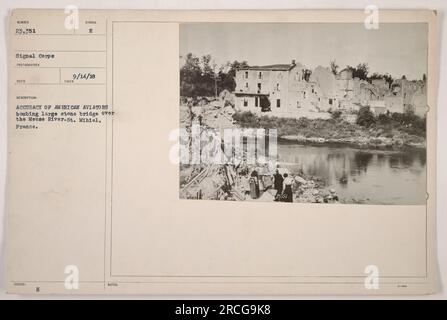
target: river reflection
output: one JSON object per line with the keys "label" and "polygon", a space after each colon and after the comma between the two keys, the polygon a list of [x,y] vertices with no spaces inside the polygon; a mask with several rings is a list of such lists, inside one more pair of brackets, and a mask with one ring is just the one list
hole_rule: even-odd
{"label": "river reflection", "polygon": [[406,205],[411,204],[425,204],[426,194],[426,149],[409,149],[398,151],[370,150],[358,149],[347,147],[317,146],[290,144],[278,144],[279,166],[289,168],[293,172],[297,173],[302,172],[307,175],[314,175],[324,179],[328,187],[336,190],[342,202],[349,203],[392,204]]}

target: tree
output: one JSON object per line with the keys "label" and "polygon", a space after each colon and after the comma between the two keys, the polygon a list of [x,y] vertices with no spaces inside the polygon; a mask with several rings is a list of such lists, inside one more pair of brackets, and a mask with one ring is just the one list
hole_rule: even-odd
{"label": "tree", "polygon": [[425,73],[424,73],[422,77],[422,81],[425,82],[427,81],[427,77]]}
{"label": "tree", "polygon": [[387,73],[383,75],[383,77],[386,81],[388,84],[390,88],[391,86],[394,81],[393,77],[389,74]]}
{"label": "tree", "polygon": [[358,67],[347,66],[346,68],[352,71],[353,76],[354,78],[356,77],[362,80],[367,80],[368,78],[369,67],[367,63],[360,63],[356,66]]}
{"label": "tree", "polygon": [[331,60],[333,61],[330,61],[330,65],[331,71],[335,76],[338,72],[339,65],[337,65],[335,60]]}
{"label": "tree", "polygon": [[244,68],[248,67],[248,63],[245,61],[240,62],[238,61],[231,62],[233,63],[228,62],[220,68],[219,74],[218,75],[219,83],[219,87],[218,91],[228,90],[231,92],[235,91],[236,84],[235,82],[236,70],[240,68]]}
{"label": "tree", "polygon": [[390,124],[392,119],[391,119],[389,110],[387,113],[379,114],[377,118],[377,123],[382,125],[386,125]]}
{"label": "tree", "polygon": [[185,64],[181,67],[180,72],[180,92],[181,96],[191,97],[199,95],[198,84],[201,80],[201,76],[202,72],[200,64],[200,58],[196,57],[191,53],[187,53],[185,60]]}
{"label": "tree", "polygon": [[215,94],[215,84],[216,76],[214,68],[212,65],[212,58],[210,54],[202,56],[201,60],[202,68],[202,77],[201,81],[202,95],[207,96],[214,96]]}
{"label": "tree", "polygon": [[374,114],[373,114],[368,106],[365,106],[360,108],[358,114],[356,123],[361,126],[368,127],[369,127],[375,123],[375,119]]}
{"label": "tree", "polygon": [[370,80],[383,79],[384,77],[384,76],[376,72],[375,72],[367,78]]}
{"label": "tree", "polygon": [[426,136],[426,117],[420,117],[415,114],[410,108],[403,113],[393,113],[390,118],[397,123],[402,127],[402,130],[407,132],[411,134],[415,134],[421,136]]}
{"label": "tree", "polygon": [[331,118],[335,120],[340,119],[342,115],[342,111],[338,110],[334,110],[334,111],[331,110],[330,112]]}
{"label": "tree", "polygon": [[228,72],[228,75],[232,76],[234,78],[236,75],[236,70],[242,68],[246,68],[249,66],[247,62],[248,61],[244,61],[240,62],[236,60],[234,62],[230,64],[230,68]]}
{"label": "tree", "polygon": [[249,67],[246,61],[241,62],[235,61],[232,63],[229,62],[219,67],[214,63],[211,55],[205,55],[199,58],[190,53],[188,53],[185,58],[185,62],[180,71],[180,93],[182,97],[214,96],[225,90],[234,91],[236,85],[234,80],[237,68]]}
{"label": "tree", "polygon": [[372,80],[379,79],[383,79],[387,82],[388,86],[389,87],[390,87],[394,80],[392,76],[388,73],[382,74],[375,72],[373,74],[368,77],[368,82],[372,82]]}

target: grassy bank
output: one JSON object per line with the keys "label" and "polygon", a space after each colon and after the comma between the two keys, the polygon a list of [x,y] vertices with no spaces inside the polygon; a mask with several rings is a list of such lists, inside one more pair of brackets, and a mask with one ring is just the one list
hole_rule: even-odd
{"label": "grassy bank", "polygon": [[387,115],[383,114],[376,117],[366,110],[360,110],[356,123],[351,123],[344,120],[342,115],[338,113],[334,114],[331,119],[283,118],[265,115],[259,116],[249,112],[237,112],[232,116],[238,126],[245,128],[253,128],[278,129],[278,136],[284,139],[300,141],[300,142],[343,143],[353,144],[361,146],[369,146],[398,147],[402,146],[425,147],[425,140],[426,132],[425,119],[420,118],[415,115],[410,113],[400,114],[396,113]]}

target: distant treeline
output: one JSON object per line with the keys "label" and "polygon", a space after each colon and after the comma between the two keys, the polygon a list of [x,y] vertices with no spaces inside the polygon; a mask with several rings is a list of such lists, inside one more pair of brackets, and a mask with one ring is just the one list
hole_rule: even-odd
{"label": "distant treeline", "polygon": [[234,91],[236,84],[234,79],[236,74],[236,69],[242,67],[247,67],[248,65],[246,61],[239,62],[239,61],[228,62],[225,64],[218,67],[213,61],[211,55],[207,55],[200,57],[195,56],[190,53],[185,56],[185,63],[180,70],[180,95],[186,97],[209,96],[214,96],[224,90]]}

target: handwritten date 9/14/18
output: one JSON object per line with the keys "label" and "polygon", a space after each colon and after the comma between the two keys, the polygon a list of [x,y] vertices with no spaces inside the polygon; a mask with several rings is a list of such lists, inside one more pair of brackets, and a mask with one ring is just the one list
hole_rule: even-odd
{"label": "handwritten date 9/14/18", "polygon": [[72,80],[92,80],[96,79],[96,74],[94,73],[83,73],[77,72],[79,73],[73,73],[72,78]]}

